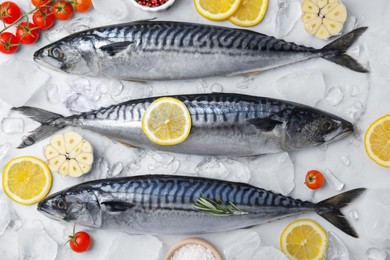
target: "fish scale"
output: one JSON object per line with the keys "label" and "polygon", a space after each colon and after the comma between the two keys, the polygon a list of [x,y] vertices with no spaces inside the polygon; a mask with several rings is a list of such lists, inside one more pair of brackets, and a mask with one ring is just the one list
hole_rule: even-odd
{"label": "fish scale", "polygon": [[[38,209],[49,217],[91,227],[120,231],[132,234],[194,234],[224,231],[247,227],[306,212],[316,212],[347,233],[353,236],[358,236],[339,210],[361,194],[365,189],[357,189],[346,192],[316,204],[289,197],[246,184],[198,177],[158,175],[137,176],[96,180],[77,185],[52,195],[38,204]],[[203,197],[218,203],[222,200],[225,205],[233,205],[240,210],[240,214],[232,214],[224,211],[222,215],[212,214],[196,207],[196,202]]]}

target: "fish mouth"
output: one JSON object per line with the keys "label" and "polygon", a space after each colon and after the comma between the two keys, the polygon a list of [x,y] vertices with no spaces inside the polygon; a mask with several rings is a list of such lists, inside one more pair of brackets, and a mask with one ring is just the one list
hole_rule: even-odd
{"label": "fish mouth", "polygon": [[59,216],[57,216],[50,211],[47,206],[47,202],[44,200],[40,202],[39,202],[37,206],[37,210],[42,214],[51,219],[56,220],[64,220]]}
{"label": "fish mouth", "polygon": [[66,68],[63,68],[63,63],[57,60],[44,55],[45,51],[47,52],[45,48],[45,47],[36,51],[33,56],[33,60],[38,64],[56,71],[62,72],[61,71]]}
{"label": "fish mouth", "polygon": [[342,120],[341,125],[338,130],[332,133],[325,136],[324,139],[325,142],[335,141],[340,140],[346,137],[351,134],[354,130],[354,128],[353,124],[347,121],[343,121]]}

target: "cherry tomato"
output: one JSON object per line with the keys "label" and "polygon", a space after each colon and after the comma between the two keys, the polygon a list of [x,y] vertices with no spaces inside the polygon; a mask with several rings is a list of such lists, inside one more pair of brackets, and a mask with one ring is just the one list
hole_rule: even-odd
{"label": "cherry tomato", "polygon": [[0,34],[0,52],[4,53],[5,54],[12,54],[16,52],[18,50],[19,46],[19,41],[15,35],[11,33],[7,32],[4,32]]}
{"label": "cherry tomato", "polygon": [[72,0],[72,4],[76,12],[83,13],[88,12],[92,7],[92,0]]}
{"label": "cherry tomato", "polygon": [[41,6],[47,7],[52,5],[50,4],[52,4],[54,0],[31,0],[32,4],[37,7],[43,7]]}
{"label": "cherry tomato", "polygon": [[73,15],[74,10],[73,9],[72,5],[65,1],[57,1],[59,2],[55,2],[53,6],[53,10],[55,18],[59,20],[69,20]]}
{"label": "cherry tomato", "polygon": [[21,14],[21,11],[18,5],[13,2],[7,1],[5,2],[3,2],[0,6],[0,20],[7,24],[11,24],[15,22],[16,20],[20,18]]}
{"label": "cherry tomato", "polygon": [[310,170],[307,174],[305,178],[305,183],[307,187],[314,190],[322,187],[324,183],[324,177],[320,171],[314,170]]}
{"label": "cherry tomato", "polygon": [[80,253],[87,251],[91,246],[92,242],[92,239],[88,233],[82,231],[76,233],[71,236],[69,236],[70,240],[69,241],[71,249],[75,252]]}
{"label": "cherry tomato", "polygon": [[32,19],[35,25],[39,27],[42,30],[46,30],[50,28],[54,25],[55,19],[53,12],[48,8],[43,7],[34,12]]}
{"label": "cherry tomato", "polygon": [[39,38],[40,34],[39,27],[34,24],[35,23],[31,23],[21,22],[17,27],[16,32],[16,36],[21,43],[26,44],[32,44],[36,42]]}

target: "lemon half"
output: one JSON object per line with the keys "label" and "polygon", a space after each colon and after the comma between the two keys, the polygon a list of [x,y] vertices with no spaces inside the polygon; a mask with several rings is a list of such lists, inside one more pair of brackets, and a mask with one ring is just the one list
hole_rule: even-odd
{"label": "lemon half", "polygon": [[194,0],[194,4],[196,9],[199,14],[208,19],[220,21],[221,20],[225,20],[235,13],[238,9],[240,7],[241,1],[242,0]]}
{"label": "lemon half", "polygon": [[268,0],[242,0],[241,4],[238,10],[230,17],[229,16],[229,21],[234,24],[240,26],[248,27],[256,25],[262,21],[267,11],[268,5]]}

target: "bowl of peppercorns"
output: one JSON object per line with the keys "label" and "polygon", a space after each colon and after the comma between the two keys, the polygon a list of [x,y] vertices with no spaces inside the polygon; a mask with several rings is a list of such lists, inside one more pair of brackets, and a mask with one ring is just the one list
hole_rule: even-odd
{"label": "bowl of peppercorns", "polygon": [[143,10],[147,11],[156,12],[165,10],[171,6],[176,1],[174,0],[130,0],[134,5]]}

